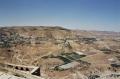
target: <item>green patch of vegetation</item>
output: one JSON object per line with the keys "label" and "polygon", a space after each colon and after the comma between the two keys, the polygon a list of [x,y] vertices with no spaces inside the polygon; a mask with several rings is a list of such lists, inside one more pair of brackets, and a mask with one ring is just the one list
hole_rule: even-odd
{"label": "green patch of vegetation", "polygon": [[66,58],[61,56],[56,56],[63,61],[64,61],[65,64],[70,63],[72,61]]}
{"label": "green patch of vegetation", "polygon": [[64,53],[60,55],[64,56],[69,59],[74,60],[79,60],[81,58],[87,56],[85,55],[80,55],[74,52],[70,53]]}

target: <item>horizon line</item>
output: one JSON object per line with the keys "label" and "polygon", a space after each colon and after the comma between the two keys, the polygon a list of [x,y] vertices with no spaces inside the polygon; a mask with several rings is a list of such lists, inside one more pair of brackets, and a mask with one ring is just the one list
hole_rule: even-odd
{"label": "horizon line", "polygon": [[116,32],[120,33],[120,31],[107,30],[101,30],[89,29],[76,28],[70,28],[59,25],[0,25],[0,29],[2,27],[60,27],[72,30],[76,30],[87,31],[97,31],[110,32]]}

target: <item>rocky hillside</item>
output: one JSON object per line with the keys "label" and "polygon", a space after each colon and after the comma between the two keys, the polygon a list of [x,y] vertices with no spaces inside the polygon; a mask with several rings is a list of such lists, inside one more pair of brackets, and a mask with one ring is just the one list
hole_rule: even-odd
{"label": "rocky hillside", "polygon": [[[107,49],[113,48],[111,49],[119,48],[120,34],[119,32],[114,32],[92,31],[74,30],[67,29],[62,27],[52,27],[36,26],[38,27],[32,26],[25,26],[27,27],[20,26],[14,27],[16,26],[12,27],[1,27],[0,30],[0,51],[2,58],[7,57],[8,60],[11,60],[15,54],[30,55],[45,55],[45,54],[50,52],[55,53],[57,53],[64,50],[64,51],[68,52],[70,49],[80,51],[85,51],[89,52],[92,50],[90,49],[96,50],[100,50],[104,48],[109,48]],[[64,43],[68,42],[68,47],[65,47]],[[67,49],[62,49],[62,48],[66,48]],[[24,56],[27,57],[29,58],[29,56]],[[112,37],[109,39],[107,38]],[[112,38],[115,37],[117,38]],[[73,48],[70,48],[71,47]]]}
{"label": "rocky hillside", "polygon": [[[116,61],[120,61],[120,32],[114,32],[98,31],[94,31],[76,30],[68,29],[61,27],[55,26],[57,27],[37,26],[25,26],[27,27],[19,26],[16,26],[12,27],[1,27],[0,30],[0,62],[5,63],[3,62],[7,62],[17,64],[28,65],[41,66],[43,67],[42,70],[46,75],[53,78],[53,77],[58,78],[68,76],[69,78],[69,75],[76,71],[79,73],[83,74],[86,76],[90,76],[91,72],[96,72],[96,71],[102,73],[102,71],[106,71],[109,68],[111,68],[110,65],[109,59],[113,59]],[[52,68],[66,63],[67,61],[68,63],[68,59],[72,59],[72,61],[78,58],[79,60],[79,56],[75,56],[77,55],[73,52],[81,52],[85,54],[86,56],[82,58],[80,56],[80,60],[73,61],[78,64],[80,65],[78,66],[69,70],[61,71],[62,72],[52,70],[52,73],[50,68]],[[92,73],[92,75],[95,75],[96,74]]]}
{"label": "rocky hillside", "polygon": [[[42,26],[38,27],[30,26],[24,27],[20,27],[16,26],[18,27],[1,27],[0,30],[0,53],[3,59],[8,60],[11,62],[17,59],[13,59],[15,55],[26,55],[28,55],[24,57],[27,58],[29,58],[29,56],[33,56],[33,57],[37,55],[41,55],[45,54],[44,55],[50,52],[54,52],[57,53],[60,48],[59,45],[60,44],[67,39],[71,39],[75,38],[75,36],[73,32],[71,30],[60,27],[44,27]],[[20,56],[22,57],[24,56]],[[18,58],[19,60],[19,57]]]}

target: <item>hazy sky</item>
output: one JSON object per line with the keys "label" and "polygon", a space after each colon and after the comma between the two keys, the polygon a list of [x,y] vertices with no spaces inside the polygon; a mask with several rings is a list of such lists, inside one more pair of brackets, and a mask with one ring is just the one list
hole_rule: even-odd
{"label": "hazy sky", "polygon": [[69,28],[77,29],[96,30],[103,30],[109,31],[107,30],[114,31],[120,31],[120,0],[0,0],[0,25],[8,26],[17,25],[52,25],[63,26]]}

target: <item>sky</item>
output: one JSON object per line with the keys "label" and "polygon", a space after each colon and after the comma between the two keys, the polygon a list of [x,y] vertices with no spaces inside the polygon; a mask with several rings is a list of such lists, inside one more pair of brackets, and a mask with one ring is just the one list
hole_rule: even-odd
{"label": "sky", "polygon": [[26,25],[35,26],[61,26],[72,29],[92,30],[111,31],[116,31],[120,32],[120,0],[0,0],[0,26],[28,26]]}

